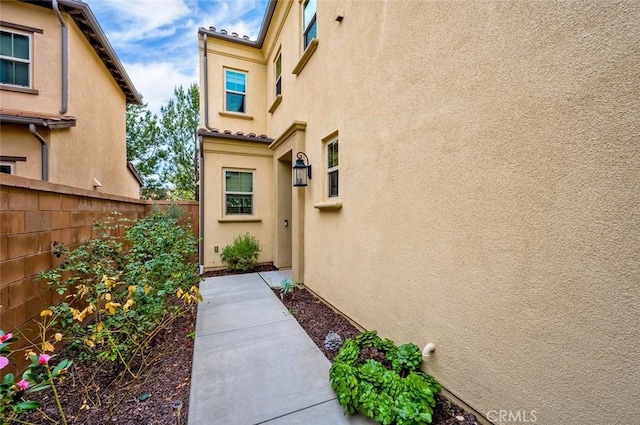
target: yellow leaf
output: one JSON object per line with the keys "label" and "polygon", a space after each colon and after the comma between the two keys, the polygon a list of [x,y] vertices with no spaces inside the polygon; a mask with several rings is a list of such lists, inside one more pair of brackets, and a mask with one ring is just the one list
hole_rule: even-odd
{"label": "yellow leaf", "polygon": [[88,313],[93,314],[94,310],[95,312],[95,308],[94,304],[89,304],[86,308],[86,311],[87,309]]}
{"label": "yellow leaf", "polygon": [[85,344],[90,347],[95,347],[95,346],[94,342],[89,339],[87,339],[86,341],[85,339]]}
{"label": "yellow leaf", "polygon": [[145,295],[147,295],[149,293],[150,289],[149,285],[145,285],[144,290]]}
{"label": "yellow leaf", "polygon": [[48,309],[44,309],[40,314],[41,317],[52,316],[53,314],[54,313],[50,310]]}
{"label": "yellow leaf", "polygon": [[138,287],[134,285],[130,285],[128,288],[128,292],[131,293],[135,292],[137,288]]}
{"label": "yellow leaf", "polygon": [[59,342],[62,341],[63,335],[59,332],[54,335],[55,340]]}
{"label": "yellow leaf", "polygon": [[129,299],[125,304],[123,307],[123,309],[126,313],[130,308],[130,307],[134,305],[134,301],[131,299]]}
{"label": "yellow leaf", "polygon": [[86,307],[84,310],[77,315],[76,319],[81,322],[86,318],[88,311],[88,310]]}
{"label": "yellow leaf", "polygon": [[179,288],[176,293],[176,295],[178,298],[182,297],[183,293],[184,293],[182,289],[180,288]]}
{"label": "yellow leaf", "polygon": [[46,341],[42,343],[43,350],[44,352],[48,351],[52,352],[55,350],[54,346],[50,343]]}
{"label": "yellow leaf", "polygon": [[107,301],[111,301],[112,297],[110,293],[107,293],[104,295],[104,299]]}
{"label": "yellow leaf", "polygon": [[102,331],[104,327],[102,322],[100,322],[97,327],[97,332],[101,332]]}
{"label": "yellow leaf", "polygon": [[37,354],[31,350],[27,350],[26,352],[25,350],[25,359],[29,359],[31,356],[35,356]]}

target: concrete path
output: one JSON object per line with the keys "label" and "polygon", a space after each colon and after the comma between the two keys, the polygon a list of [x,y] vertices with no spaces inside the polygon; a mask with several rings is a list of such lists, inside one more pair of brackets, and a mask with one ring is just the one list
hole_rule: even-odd
{"label": "concrete path", "polygon": [[189,425],[250,425],[265,424],[274,425],[297,424],[312,425],[375,424],[363,416],[345,416],[337,401],[328,379],[329,362],[268,286],[267,282],[276,287],[283,278],[291,278],[287,271],[208,278],[199,286],[204,299],[198,307],[189,409]]}

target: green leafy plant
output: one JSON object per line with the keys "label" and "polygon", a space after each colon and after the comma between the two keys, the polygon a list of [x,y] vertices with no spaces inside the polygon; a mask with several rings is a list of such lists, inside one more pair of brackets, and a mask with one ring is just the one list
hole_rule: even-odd
{"label": "green leafy plant", "polygon": [[254,270],[258,263],[257,261],[261,248],[258,239],[248,233],[244,234],[245,235],[236,236],[233,243],[224,247],[221,254],[222,261],[226,263],[229,270],[239,272],[248,272]]}
{"label": "green leafy plant", "polygon": [[280,283],[279,287],[280,295],[281,299],[283,299],[285,295],[291,294],[297,287],[297,283],[294,280],[290,279],[283,279]]}
{"label": "green leafy plant", "polygon": [[[334,360],[329,374],[332,387],[336,393],[339,403],[348,414],[360,412],[384,425],[418,425],[431,423],[436,394],[440,391],[441,387],[433,377],[419,370],[422,359],[419,348],[414,344],[406,344],[398,347],[389,339],[382,340],[374,330],[360,334],[354,339],[346,339]],[[373,353],[377,356],[384,355],[384,362],[371,358],[367,358],[367,353]]]}
{"label": "green leafy plant", "polygon": [[[46,353],[53,352],[55,348],[52,342],[62,340],[61,334],[57,333],[52,337],[47,338],[48,332],[53,321],[47,319],[52,313],[46,309],[41,315],[41,319],[38,323],[40,330],[39,336],[42,342],[35,344],[31,342],[23,349],[30,361],[29,365],[18,381],[13,373],[7,373],[1,376],[0,383],[0,424],[19,423],[26,423],[17,418],[22,415],[40,408],[40,402],[27,400],[28,394],[50,389],[63,425],[68,423],[56,388],[56,383],[65,377],[72,365],[70,360],[61,360],[54,367],[53,362],[55,355]],[[10,347],[12,343],[17,342],[19,338],[0,330],[0,371],[10,364],[10,357],[15,353]],[[39,411],[45,418],[51,419],[45,412]],[[40,353],[36,355],[35,349]]]}
{"label": "green leafy plant", "polygon": [[[82,351],[81,359],[105,361],[127,371],[133,378],[139,373],[131,368],[134,359],[141,359],[138,368],[145,367],[144,352],[151,340],[165,329],[192,304],[201,300],[197,284],[200,280],[197,264],[191,260],[197,253],[197,243],[190,229],[178,225],[179,216],[173,208],[167,215],[157,212],[135,222],[124,220],[116,214],[96,225],[98,236],[71,252],[60,244],[55,252],[63,261],[59,266],[40,275],[56,288],[59,294],[68,293],[65,302],[50,308],[62,330],[69,339],[71,348]],[[117,236],[125,234],[123,243]]]}

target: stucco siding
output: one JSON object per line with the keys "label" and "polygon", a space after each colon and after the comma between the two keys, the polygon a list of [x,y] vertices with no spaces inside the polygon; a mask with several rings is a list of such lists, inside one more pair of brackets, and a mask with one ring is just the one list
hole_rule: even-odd
{"label": "stucco siding", "polygon": [[[308,187],[294,189],[293,197],[302,207],[304,244],[293,243],[293,253],[304,253],[304,283],[358,323],[398,342],[435,343],[436,351],[423,366],[452,392],[485,416],[493,410],[535,411],[538,424],[622,422],[639,415],[636,346],[640,343],[639,252],[640,127],[639,72],[640,8],[637,2],[351,1],[318,1],[318,47],[298,76],[291,73],[300,58],[300,2],[278,2],[262,51],[266,68],[266,109],[273,103],[272,64],[280,48],[283,56],[283,100],[273,113],[265,112],[268,135],[275,138],[297,121],[306,123],[303,147],[314,170]],[[316,208],[328,199],[325,140],[336,131],[339,139],[339,211]]]}
{"label": "stucco siding", "polygon": [[[35,113],[60,114],[75,117],[75,126],[65,129],[46,130],[40,125],[37,131],[44,136],[49,146],[49,181],[90,190],[94,189],[94,177],[102,186],[96,189],[104,193],[139,198],[139,183],[127,168],[126,155],[126,125],[125,121],[126,99],[122,90],[85,36],[68,14],[61,14],[68,29],[68,109],[62,112],[61,63],[61,26],[53,10],[16,1],[2,3],[3,21],[35,28],[43,32],[33,32],[33,87],[38,94],[1,90],[0,107],[15,111],[22,111],[27,117]],[[24,152],[12,154],[24,156],[28,153],[27,163],[31,165],[40,161],[39,143],[34,136],[29,135],[32,140],[25,144]],[[2,133],[2,153],[6,156],[10,145],[10,131],[3,126]],[[34,173],[33,167],[27,169],[18,165],[19,176],[41,179],[41,172]],[[33,144],[38,149],[36,158],[31,152]],[[21,151],[17,146],[12,145],[11,152]],[[23,134],[29,134],[25,125]]]}
{"label": "stucco siding", "polygon": [[0,153],[2,156],[26,158],[26,161],[15,161],[13,164],[15,168],[14,174],[34,179],[40,179],[42,176],[41,144],[24,127],[7,125],[2,127],[0,137]]}
{"label": "stucco siding", "polygon": [[[256,143],[248,146],[240,143],[213,140],[205,137],[204,150],[205,167],[204,172],[205,196],[203,202],[205,220],[204,227],[204,247],[203,252],[205,269],[223,268],[225,265],[220,258],[223,248],[233,242],[234,237],[248,233],[257,238],[262,246],[258,262],[273,262],[273,233],[274,205],[273,168],[271,153],[266,144]],[[253,213],[249,215],[227,215],[225,209],[225,189],[224,174],[226,170],[233,171],[249,172],[253,174]]]}
{"label": "stucco siding", "polygon": [[[315,179],[307,191],[305,239],[305,283],[362,325],[402,342],[436,343],[436,354],[425,365],[446,387],[482,413],[502,409],[536,411],[540,423],[605,423],[640,413],[631,401],[639,388],[628,372],[639,368],[640,362],[632,355],[639,340],[638,267],[638,127],[639,85],[637,44],[640,39],[638,6],[631,3],[368,2],[366,7],[347,2],[342,25],[332,21],[339,7],[332,2],[318,8],[320,46],[301,74],[307,117],[307,155],[320,165],[323,157],[320,140],[336,128],[340,131],[340,198],[344,205],[340,213],[323,213],[313,209],[313,203],[324,198],[323,185]],[[371,22],[378,22],[377,35],[367,38]],[[556,400],[567,400],[572,412],[567,419],[567,405]]]}
{"label": "stucco siding", "polygon": [[32,43],[32,88],[38,91],[38,95],[19,93],[2,90],[0,97],[0,107],[18,110],[57,113],[61,106],[61,45],[60,41],[61,35],[60,24],[53,11],[40,7],[15,1],[2,1],[1,9],[2,20],[9,23],[27,26],[42,30],[42,33],[33,33],[31,37]]}

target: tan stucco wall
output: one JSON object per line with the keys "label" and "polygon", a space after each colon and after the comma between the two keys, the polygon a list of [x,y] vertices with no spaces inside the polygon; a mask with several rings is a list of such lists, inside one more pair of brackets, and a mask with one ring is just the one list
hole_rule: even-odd
{"label": "tan stucco wall", "polygon": [[[266,116],[264,112],[267,107],[265,94],[263,89],[266,83],[266,72],[262,53],[252,48],[214,40],[210,37],[207,44],[208,56],[208,84],[209,126],[221,130],[242,131],[248,133],[254,133],[258,135],[266,133]],[[245,72],[247,76],[246,85],[246,113],[226,113],[224,103],[225,94],[224,81],[224,68]],[[201,126],[205,128],[204,115],[204,96],[201,98]],[[201,37],[200,42],[200,54],[202,57],[204,45]],[[204,77],[204,68],[201,66],[201,82]]]}
{"label": "tan stucco wall", "polygon": [[[48,132],[39,127],[38,132],[49,135],[44,138],[49,142],[49,181],[85,189],[93,189],[93,177],[101,183],[100,192],[139,198],[139,184],[127,168],[126,159],[125,96],[105,66],[80,30],[67,14],[63,14],[68,28],[69,80],[69,95],[67,115],[76,116],[77,122],[75,127]],[[60,69],[60,25],[53,10],[17,2],[2,3],[3,20],[14,23],[43,29],[43,34],[35,34],[33,51],[34,77],[34,88],[38,90],[38,95],[1,91],[0,107],[11,109],[58,114],[61,106]],[[30,178],[31,174],[18,174]],[[33,161],[30,155],[27,161]]]}
{"label": "tan stucco wall", "polygon": [[4,90],[0,91],[0,107],[5,108],[38,112],[58,113],[61,106],[61,67],[60,63],[61,51],[61,33],[59,21],[52,10],[16,1],[3,1],[0,6],[2,21],[20,25],[24,25],[42,30],[42,34],[34,33],[32,37],[33,69],[32,88],[38,91],[38,95],[11,92]]}
{"label": "tan stucco wall", "polygon": [[[268,134],[274,138],[296,120],[307,122],[305,149],[315,173],[304,193],[304,247],[293,247],[304,254],[304,283],[358,323],[398,342],[435,343],[437,349],[425,366],[451,391],[483,414],[493,410],[536,411],[537,423],[620,423],[639,415],[637,382],[640,309],[638,290],[640,148],[638,144],[640,5],[636,2],[521,2],[320,1],[318,7],[318,48],[298,77],[289,74],[299,58],[299,2],[293,1],[286,24],[270,24],[282,34],[263,48],[267,65],[281,44],[283,55],[283,101],[272,115],[266,113]],[[323,139],[338,130],[340,139],[340,211],[317,210],[314,205],[326,199]],[[269,80],[263,90],[268,100],[273,86]]]}
{"label": "tan stucco wall", "polygon": [[[15,167],[15,174],[34,179],[41,179],[42,175],[42,170],[41,166],[42,162],[41,144],[25,127],[21,126],[5,125],[0,130],[0,155],[5,156],[22,157],[26,157],[27,161],[16,161],[14,165]],[[48,135],[50,132],[41,132]]]}
{"label": "tan stucco wall", "polygon": [[[204,266],[206,270],[225,267],[220,257],[223,248],[233,242],[234,237],[248,232],[259,240],[262,247],[258,260],[260,262],[273,262],[273,234],[274,206],[273,167],[271,153],[267,144],[257,142],[244,144],[231,141],[217,140],[205,137],[203,150],[205,163],[204,173],[205,195],[203,202],[204,212],[204,229],[202,233],[204,240]],[[223,174],[225,169],[253,172],[254,210],[253,215],[225,215],[224,190]],[[219,252],[214,252],[217,245]]]}

